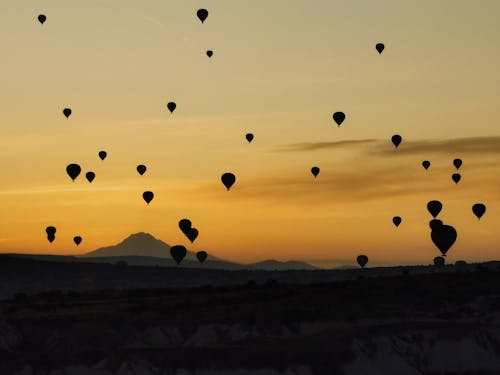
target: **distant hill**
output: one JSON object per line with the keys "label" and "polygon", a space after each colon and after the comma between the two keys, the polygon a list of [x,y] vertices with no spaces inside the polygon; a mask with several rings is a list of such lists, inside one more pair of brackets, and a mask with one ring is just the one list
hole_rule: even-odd
{"label": "distant hill", "polygon": [[272,271],[289,270],[314,270],[318,268],[307,263],[298,261],[287,261],[283,262],[275,260],[267,260],[247,265],[250,268],[255,269]]}

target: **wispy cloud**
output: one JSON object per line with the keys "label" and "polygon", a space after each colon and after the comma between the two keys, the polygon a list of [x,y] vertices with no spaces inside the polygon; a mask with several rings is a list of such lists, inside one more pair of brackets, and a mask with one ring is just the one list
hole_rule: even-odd
{"label": "wispy cloud", "polygon": [[377,140],[373,139],[363,139],[359,140],[348,140],[332,142],[319,142],[299,143],[281,146],[273,151],[280,152],[291,152],[308,151],[312,151],[324,149],[328,149],[347,148],[351,146],[354,146],[370,144],[377,142]]}

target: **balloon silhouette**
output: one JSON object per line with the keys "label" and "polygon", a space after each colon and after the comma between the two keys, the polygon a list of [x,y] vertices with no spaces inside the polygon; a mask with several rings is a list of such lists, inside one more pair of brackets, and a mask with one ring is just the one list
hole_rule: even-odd
{"label": "balloon silhouette", "polygon": [[394,216],[392,220],[395,226],[398,227],[402,221],[401,217],[397,216]]}
{"label": "balloon silhouette", "polygon": [[437,219],[434,219],[429,222],[429,228],[430,226],[431,230],[435,230],[439,228],[439,227],[443,225],[443,223],[442,221]]}
{"label": "balloon silhouette", "polygon": [[339,127],[342,124],[346,117],[346,115],[342,112],[336,112],[333,114],[333,118],[334,120],[337,124]]}
{"label": "balloon silhouette", "polygon": [[365,255],[359,255],[357,258],[357,263],[362,267],[360,268],[364,268],[368,261],[368,257]]}
{"label": "balloon silhouette", "polygon": [[210,59],[212,57],[213,53],[213,51],[212,50],[208,50],[207,49],[206,54]]}
{"label": "balloon silhouette", "polygon": [[196,253],[196,256],[199,262],[202,263],[205,261],[208,255],[207,252],[203,251],[200,251]]}
{"label": "balloon silhouette", "polygon": [[186,219],[181,219],[178,224],[181,230],[192,243],[196,239],[199,233],[197,229],[193,228],[192,229],[192,224],[190,220]]}
{"label": "balloon silhouette", "polygon": [[247,133],[245,136],[246,139],[249,143],[252,142],[252,141],[254,137],[255,136],[251,133]]}
{"label": "balloon silhouette", "polygon": [[101,160],[104,160],[107,156],[107,152],[105,151],[100,151],[99,150],[98,155]]}
{"label": "balloon silhouette", "polygon": [[435,266],[438,267],[443,267],[445,263],[445,258],[440,256],[438,256],[433,259],[433,261]]}
{"label": "balloon silhouette", "polygon": [[75,236],[73,239],[74,243],[78,246],[81,243],[82,239],[80,236]]}
{"label": "balloon silhouette", "polygon": [[55,235],[48,235],[47,238],[50,243],[52,243],[55,239]]}
{"label": "balloon silhouette", "polygon": [[422,166],[427,170],[430,166],[431,165],[430,161],[426,160],[422,162]]}
{"label": "balloon silhouette", "polygon": [[46,16],[42,14],[38,16],[38,20],[42,25],[46,20]]}
{"label": "balloon silhouette", "polygon": [[181,245],[175,245],[171,247],[170,252],[172,257],[176,262],[178,265],[183,260],[187,253],[187,251],[185,247]]}
{"label": "balloon silhouette", "polygon": [[67,173],[74,182],[81,172],[81,167],[77,164],[70,164],[66,167],[66,171]]}
{"label": "balloon silhouette", "polygon": [[86,177],[90,184],[94,179],[95,177],[95,173],[91,171],[90,171],[88,172],[87,172],[85,176],[86,176]]}
{"label": "balloon silhouette", "polygon": [[208,16],[208,11],[205,9],[200,9],[197,11],[197,15],[201,22],[203,23],[206,19]]}
{"label": "balloon silhouette", "polygon": [[400,135],[396,134],[397,135],[393,135],[391,139],[393,144],[394,144],[396,148],[397,148],[402,141],[402,137]]}
{"label": "balloon silhouette", "polygon": [[442,206],[441,202],[436,200],[432,200],[427,203],[427,209],[431,215],[435,218],[437,217],[440,212],[442,208]]}
{"label": "balloon silhouette", "polygon": [[311,172],[315,178],[319,173],[320,171],[320,168],[315,166],[316,167],[312,167],[311,170]]}
{"label": "balloon silhouette", "polygon": [[456,168],[457,170],[461,167],[462,163],[462,160],[458,158],[457,158],[453,160],[453,164]]}
{"label": "balloon silhouette", "polygon": [[461,179],[461,175],[457,173],[455,173],[452,175],[452,179],[457,185],[458,183]]}
{"label": "balloon silhouette", "polygon": [[150,191],[145,191],[142,196],[143,196],[143,198],[146,202],[148,205],[151,202],[154,197],[154,193]]}
{"label": "balloon silhouette", "polygon": [[147,168],[146,166],[141,164],[136,167],[137,171],[140,175],[142,175],[146,172]]}
{"label": "balloon silhouette", "polygon": [[46,227],[47,238],[50,243],[52,243],[55,239],[56,228],[53,226],[50,226]]}
{"label": "balloon silhouette", "polygon": [[224,185],[227,189],[229,191],[231,187],[234,183],[236,179],[235,175],[231,173],[227,172],[228,173],[224,173],[221,177],[221,180]]}
{"label": "balloon silhouette", "polygon": [[446,256],[446,253],[456,241],[457,235],[456,229],[449,225],[441,224],[443,225],[437,226],[431,231],[431,238],[433,242],[436,246],[441,252],[443,256]]}
{"label": "balloon silhouette", "polygon": [[377,43],[375,47],[379,54],[381,54],[383,51],[385,47],[383,43]]}
{"label": "balloon silhouette", "polygon": [[176,108],[176,103],[174,102],[169,102],[167,105],[168,110],[172,113],[173,113],[173,112]]}
{"label": "balloon silhouette", "polygon": [[68,118],[70,118],[68,117],[72,114],[72,110],[69,108],[65,108],[63,109],[63,113],[67,119]]}
{"label": "balloon silhouette", "polygon": [[186,232],[188,233],[185,233],[188,239],[193,243],[196,238],[197,238],[199,233],[197,229],[195,228],[191,228]]}
{"label": "balloon silhouette", "polygon": [[486,207],[484,204],[480,203],[477,203],[472,206],[472,210],[476,217],[479,219],[483,216],[486,211]]}

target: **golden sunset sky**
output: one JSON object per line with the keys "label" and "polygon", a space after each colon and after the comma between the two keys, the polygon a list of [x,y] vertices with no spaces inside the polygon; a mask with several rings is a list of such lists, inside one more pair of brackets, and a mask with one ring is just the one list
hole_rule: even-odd
{"label": "golden sunset sky", "polygon": [[[371,264],[429,264],[439,252],[430,239],[428,200],[439,199],[444,206],[439,218],[458,229],[458,240],[448,253],[448,262],[499,259],[500,245],[500,0],[439,0],[268,0],[145,1],[119,0],[5,0],[0,15],[0,45],[2,53],[0,74],[1,126],[0,149],[0,251],[76,255],[117,243],[134,232],[147,232],[171,245],[179,244],[236,262],[251,262],[270,258],[304,260],[324,267],[353,263],[357,254],[367,254]],[[189,218],[201,234],[192,246],[176,225],[181,218]],[[83,172],[73,184],[64,170],[69,163],[80,163]],[[228,192],[219,180],[223,172],[233,172],[238,180]],[[462,158],[461,181],[456,185],[451,179],[454,158]],[[487,205],[487,212],[480,221],[472,214],[471,206],[478,201]],[[50,245],[44,232],[47,225],[57,226],[56,240]],[[345,111],[347,118],[340,128],[331,118],[334,111]],[[198,8],[206,8],[210,13],[203,25],[195,15]],[[156,196],[148,206],[141,197],[144,190],[152,190]],[[403,141],[397,150],[390,141],[392,134],[401,134]],[[144,163],[149,170],[141,177],[134,168]],[[391,222],[396,214],[404,219],[397,229]],[[172,115],[165,106],[171,100],[178,104]],[[315,165],[322,169],[316,180],[309,170]],[[94,170],[96,179],[89,184],[84,174]],[[381,55],[374,48],[379,41],[387,46]],[[74,111],[68,120],[61,112],[66,106]],[[78,248],[71,240],[77,234],[84,238]],[[102,162],[96,154],[104,149],[109,156]],[[43,26],[36,20],[39,13],[48,16]],[[433,163],[427,172],[420,163],[427,159]],[[255,135],[252,144],[244,140],[247,131]],[[215,52],[211,60],[204,54],[209,48]]]}

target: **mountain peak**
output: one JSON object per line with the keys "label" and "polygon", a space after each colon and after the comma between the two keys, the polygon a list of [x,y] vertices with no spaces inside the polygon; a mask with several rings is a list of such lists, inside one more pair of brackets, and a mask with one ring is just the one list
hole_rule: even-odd
{"label": "mountain peak", "polygon": [[164,258],[170,257],[170,246],[164,242],[145,232],[139,232],[130,235],[121,242],[116,245],[100,248],[84,255],[86,257],[99,257],[122,256],[148,256]]}

